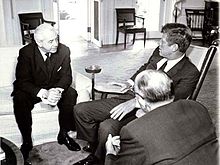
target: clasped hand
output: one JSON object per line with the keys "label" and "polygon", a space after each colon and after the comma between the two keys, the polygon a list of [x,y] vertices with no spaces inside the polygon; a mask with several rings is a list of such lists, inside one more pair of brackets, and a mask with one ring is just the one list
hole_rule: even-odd
{"label": "clasped hand", "polygon": [[120,104],[112,109],[110,112],[111,116],[110,116],[111,118],[116,120],[117,118],[120,121],[124,116],[130,112],[135,108],[136,102],[135,98],[133,99],[132,99]]}
{"label": "clasped hand", "polygon": [[54,106],[57,104],[60,99],[62,95],[62,93],[59,89],[55,88],[52,88],[48,90],[46,91],[48,92],[44,93],[43,100],[42,98],[43,103],[48,104]]}
{"label": "clasped hand", "polygon": [[108,138],[105,145],[106,147],[106,155],[109,154],[117,155],[120,150],[120,137],[118,136],[111,137],[113,136],[110,134],[109,133]]}

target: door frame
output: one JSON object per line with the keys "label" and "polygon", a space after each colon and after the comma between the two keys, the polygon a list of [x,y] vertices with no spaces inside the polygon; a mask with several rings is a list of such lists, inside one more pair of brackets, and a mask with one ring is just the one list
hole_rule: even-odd
{"label": "door frame", "polygon": [[[102,45],[101,38],[101,0],[90,0],[91,8],[90,12],[91,12],[90,14],[91,18],[90,16],[91,20],[91,42],[92,42],[98,46],[99,47],[103,46]],[[94,8],[95,2],[99,3],[98,4],[98,8],[97,15],[98,13],[98,18],[95,18],[94,11],[95,13]],[[96,35],[95,32],[96,28],[95,30],[96,27],[95,26],[95,21],[97,21],[98,25],[98,39],[94,36]]]}

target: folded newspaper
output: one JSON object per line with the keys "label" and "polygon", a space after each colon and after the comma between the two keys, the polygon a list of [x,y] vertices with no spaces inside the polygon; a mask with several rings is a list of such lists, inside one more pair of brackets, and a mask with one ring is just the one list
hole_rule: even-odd
{"label": "folded newspaper", "polygon": [[110,82],[108,83],[96,83],[95,88],[97,91],[111,93],[117,93],[122,94],[128,91],[128,89],[124,90],[122,90],[122,88],[125,84],[124,83],[114,82]]}

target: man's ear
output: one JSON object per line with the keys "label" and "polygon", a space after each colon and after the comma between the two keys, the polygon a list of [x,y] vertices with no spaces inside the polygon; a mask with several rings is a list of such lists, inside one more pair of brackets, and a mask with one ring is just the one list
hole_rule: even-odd
{"label": "man's ear", "polygon": [[179,48],[178,44],[173,44],[172,47],[173,52],[177,51]]}
{"label": "man's ear", "polygon": [[39,47],[42,47],[42,41],[40,41],[36,39],[35,40],[35,41]]}

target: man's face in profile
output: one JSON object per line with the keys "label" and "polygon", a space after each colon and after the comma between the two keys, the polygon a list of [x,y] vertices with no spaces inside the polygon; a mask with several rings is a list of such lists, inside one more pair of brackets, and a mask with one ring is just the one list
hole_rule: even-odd
{"label": "man's face in profile", "polygon": [[172,45],[170,45],[167,41],[167,35],[165,32],[162,36],[161,40],[160,41],[159,48],[159,52],[160,56],[164,57],[165,58],[169,59],[169,57],[173,52]]}

